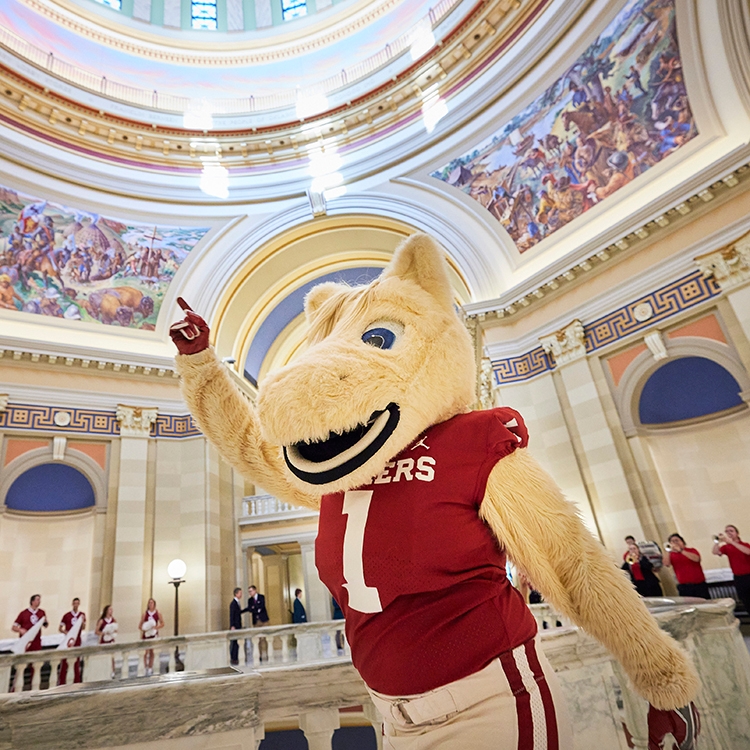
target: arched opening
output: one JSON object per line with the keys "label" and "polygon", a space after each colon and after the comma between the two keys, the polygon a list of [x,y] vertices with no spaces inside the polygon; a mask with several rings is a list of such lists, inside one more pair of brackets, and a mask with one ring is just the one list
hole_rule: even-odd
{"label": "arched opening", "polygon": [[645,426],[671,424],[725,412],[743,405],[743,401],[740,395],[741,386],[730,372],[713,360],[698,356],[688,356],[668,361],[651,374],[642,389],[638,405],[640,422]]}
{"label": "arched opening", "polygon": [[75,511],[95,506],[95,493],[90,481],[83,473],[71,466],[60,463],[43,463],[28,469],[15,479],[8,490],[5,500],[6,507],[10,510],[41,513]]}

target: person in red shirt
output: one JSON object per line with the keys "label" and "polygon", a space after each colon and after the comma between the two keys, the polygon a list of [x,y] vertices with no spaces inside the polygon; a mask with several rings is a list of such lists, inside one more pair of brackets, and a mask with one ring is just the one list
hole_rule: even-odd
{"label": "person in red shirt", "polygon": [[[79,610],[81,600],[77,597],[72,600],[72,609],[62,617],[58,630],[66,636],[81,619],[82,623],[75,639],[69,639],[68,648],[80,647],[82,643],[82,639],[81,635],[86,623],[86,614]],[[68,664],[68,660],[63,660],[60,665],[60,669],[58,677],[58,685],[62,685],[66,684]],[[82,662],[80,657],[74,661],[74,683],[78,683],[82,682]]]}
{"label": "person in red shirt", "polygon": [[674,533],[669,537],[663,562],[666,567],[672,567],[676,576],[678,591],[681,596],[700,597],[708,600],[710,596],[701,563],[701,556],[698,550],[694,548],[687,548],[685,541],[678,533]]}
{"label": "person in red shirt", "polygon": [[[12,626],[12,631],[19,633],[19,637],[23,637],[29,630],[41,620],[43,620],[43,627],[47,627],[48,623],[46,617],[46,613],[40,608],[41,596],[37,594],[30,596],[30,605],[18,615]],[[42,650],[41,629],[32,641],[26,645],[26,651],[38,651]],[[33,680],[34,670],[33,665],[29,665],[25,672],[25,679]]]}
{"label": "person in red shirt", "polygon": [[[12,631],[19,633],[20,638],[42,618],[44,622],[43,627],[47,627],[46,613],[40,608],[41,596],[37,594],[30,597],[30,606],[19,614],[12,627]],[[26,646],[26,651],[37,651],[42,650],[41,630],[32,641]]]}
{"label": "person in red shirt", "polygon": [[738,596],[743,605],[746,612],[750,613],[750,544],[743,542],[740,538],[737,527],[733,525],[727,525],[723,534],[719,534],[715,541],[712,551],[717,556],[725,555],[729,558],[730,566],[734,575],[734,581]]}

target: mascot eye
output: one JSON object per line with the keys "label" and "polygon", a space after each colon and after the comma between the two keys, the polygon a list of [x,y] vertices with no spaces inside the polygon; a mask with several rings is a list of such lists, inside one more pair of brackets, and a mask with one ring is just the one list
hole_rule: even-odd
{"label": "mascot eye", "polygon": [[366,344],[380,349],[387,350],[393,347],[399,334],[403,332],[403,328],[400,324],[379,322],[372,325],[362,336],[362,341]]}

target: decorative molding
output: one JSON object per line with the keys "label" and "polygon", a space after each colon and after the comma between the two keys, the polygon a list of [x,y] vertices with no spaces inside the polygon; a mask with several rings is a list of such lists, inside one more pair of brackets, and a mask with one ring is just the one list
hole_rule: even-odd
{"label": "decorative molding", "polygon": [[493,361],[493,369],[497,384],[503,384],[524,381],[554,369],[551,362],[543,348],[540,346],[525,354]]}
{"label": "decorative molding", "polygon": [[[704,278],[700,272],[696,271],[635,300],[628,304],[586,325],[587,352],[593,351],[655,324],[718,295],[721,291],[713,280]],[[634,310],[645,303],[651,304],[654,314],[648,320],[640,321],[634,316]]]}
{"label": "decorative molding", "polygon": [[[118,437],[122,434],[115,410],[99,410],[84,408],[67,408],[63,411],[71,416],[69,423],[63,427],[55,422],[55,416],[61,413],[60,407],[37,404],[7,403],[7,408],[0,411],[0,429],[52,433],[64,433],[68,435],[91,435],[111,437]],[[174,439],[198,437],[202,435],[190,415],[159,414],[150,425],[150,437]],[[154,407],[144,410],[156,412],[158,408]]]}
{"label": "decorative molding", "polygon": [[53,461],[65,461],[65,456],[67,444],[67,438],[64,436],[55,436],[53,439]]}
{"label": "decorative molding", "polygon": [[150,436],[151,428],[157,417],[158,413],[158,408],[153,408],[135,407],[118,404],[116,412],[116,418],[120,425],[120,436],[125,437],[147,438]]}
{"label": "decorative molding", "polygon": [[657,330],[647,333],[644,338],[644,342],[653,356],[654,361],[658,361],[669,357],[664,340],[661,332]]}
{"label": "decorative molding", "polygon": [[9,396],[8,394],[0,394],[0,412],[5,412],[7,408],[8,404]]}
{"label": "decorative molding", "polygon": [[157,418],[153,425],[152,437],[157,438],[178,438],[197,437],[202,435],[190,414],[180,415],[171,415],[161,414]]}
{"label": "decorative molding", "polygon": [[[721,290],[713,278],[705,278],[700,271],[695,271],[631,302],[583,326],[586,350],[587,354],[614,343],[705,302],[721,294]],[[553,358],[552,343],[561,332],[559,331],[538,340],[550,342],[548,347],[537,347],[524,354],[491,360],[497,384],[520,382],[542,374],[563,363],[556,357],[553,363],[544,353],[548,352]],[[651,307],[652,314],[648,319],[639,320],[634,313],[647,304]]]}
{"label": "decorative molding", "polygon": [[13,341],[0,339],[0,360],[7,356],[14,362],[30,362],[34,364],[51,365],[102,372],[117,373],[122,376],[129,375],[135,375],[159,378],[179,378],[173,366],[164,366],[168,360],[173,364],[173,360],[165,358],[152,358],[153,362],[144,362],[146,357],[141,356],[141,362],[136,362],[92,355],[81,354],[80,350],[76,353],[71,346],[69,351],[58,350],[58,353],[50,353],[13,344]]}
{"label": "decorative molding", "polygon": [[750,280],[750,232],[730,245],[696,257],[695,262],[705,277],[713,279],[722,290],[733,288]]}
{"label": "decorative molding", "polygon": [[540,337],[540,342],[547,355],[552,357],[556,365],[562,365],[585,357],[587,353],[585,326],[577,319],[551,335]]}

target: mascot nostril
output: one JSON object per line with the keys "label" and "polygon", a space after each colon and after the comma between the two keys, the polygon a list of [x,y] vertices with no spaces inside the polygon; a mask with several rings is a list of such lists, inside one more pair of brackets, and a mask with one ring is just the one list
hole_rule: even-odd
{"label": "mascot nostril", "polygon": [[169,331],[181,354],[176,358],[184,396],[199,427],[229,463],[250,480],[287,503],[320,509],[315,561],[320,577],[343,610],[352,659],[385,723],[384,749],[420,747],[571,750],[573,739],[556,677],[538,644],[536,620],[505,572],[508,558],[557,611],[599,639],[621,663],[637,691],[653,705],[648,721],[655,737],[690,720],[690,738],[700,729],[692,701],[698,689],[697,675],[682,648],[658,626],[631,585],[583,525],[574,507],[527,451],[528,432],[520,414],[509,407],[474,410],[476,376],[474,344],[456,311],[443,250],[426,235],[414,235],[401,244],[379,278],[364,288],[327,283],[314,287],[305,298],[309,348],[295,362],[270,374],[260,383],[256,407],[243,398],[210,346],[208,324],[191,310]]}

